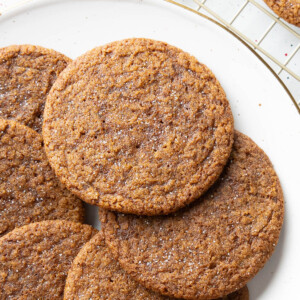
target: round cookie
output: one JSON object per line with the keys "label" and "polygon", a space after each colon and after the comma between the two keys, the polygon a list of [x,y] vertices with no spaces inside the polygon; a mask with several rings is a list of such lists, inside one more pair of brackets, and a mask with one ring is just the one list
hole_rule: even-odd
{"label": "round cookie", "polygon": [[13,119],[41,133],[42,125],[42,119],[46,97],[51,87],[59,74],[67,65],[71,60],[62,54],[50,49],[37,46],[25,45],[15,45],[0,49],[0,118]]}
{"label": "round cookie", "polygon": [[135,279],[148,288],[169,296],[190,299],[209,299],[216,298],[229,293],[242,287],[262,268],[271,255],[278,240],[283,220],[284,208],[283,196],[279,180],[268,157],[251,139],[240,133],[236,132],[233,148],[229,162],[217,183],[203,196],[188,207],[171,215],[163,217],[142,217],[131,215],[118,214],[100,209],[100,218],[106,242],[115,257],[123,268]]}
{"label": "round cookie", "polygon": [[[146,289],[142,286],[133,280],[126,273],[113,258],[109,250],[106,246],[104,240],[103,233],[99,232],[82,248],[74,260],[70,269],[67,277],[64,295],[64,300],[79,299],[102,299],[111,300],[116,299],[123,300],[127,299],[146,300],[160,300],[175,299],[158,294]],[[249,294],[246,286],[240,290],[222,298],[224,300],[249,300]]]}
{"label": "round cookie", "polygon": [[300,27],[300,0],[264,0],[269,7],[280,17],[284,19],[286,21],[290,23],[299,27]]}
{"label": "round cookie", "polygon": [[59,77],[53,86],[47,98],[44,115],[43,134],[47,156],[58,177],[75,194],[85,201],[107,209],[142,215],[153,215],[170,213],[191,202],[209,188],[220,174],[230,154],[233,138],[233,119],[230,107],[223,90],[211,71],[193,57],[179,49],[162,42],[145,39],[126,39],[93,49],[71,63]]}
{"label": "round cookie", "polygon": [[84,209],[82,201],[72,194],[59,182],[49,164],[46,156],[44,152],[42,137],[35,131],[14,121],[0,119],[0,193],[0,237],[17,227],[33,222],[54,219],[64,219],[79,222],[84,222]]}
{"label": "round cookie", "polygon": [[78,253],[80,249],[97,231],[90,226],[68,221],[60,220],[46,221],[30,224],[16,229],[4,236],[0,240],[0,299],[51,299],[62,299],[67,274],[73,260]]}

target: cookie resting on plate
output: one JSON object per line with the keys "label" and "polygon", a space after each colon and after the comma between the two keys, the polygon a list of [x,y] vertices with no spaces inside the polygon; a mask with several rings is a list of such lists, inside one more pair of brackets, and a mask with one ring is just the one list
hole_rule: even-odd
{"label": "cookie resting on plate", "polygon": [[42,136],[32,129],[12,120],[6,120],[0,119],[0,158],[1,162],[0,167],[0,237],[6,234],[15,228],[34,222],[53,219],[63,219],[78,222],[83,222],[85,214],[83,204],[81,200],[69,192],[58,180],[50,166],[44,151]]}
{"label": "cookie resting on plate", "polygon": [[34,223],[15,229],[0,239],[0,299],[63,299],[63,295],[67,274],[73,260],[76,256],[81,248],[97,231],[88,225],[62,220],[55,220],[53,221],[45,221]]}
{"label": "cookie resting on plate", "polygon": [[[134,280],[119,266],[118,262],[114,260],[104,241],[103,233],[99,232],[82,248],[77,256],[74,260],[68,274],[64,295],[64,300],[72,300],[76,299],[89,300],[95,299],[116,300],[129,300],[133,299],[138,300],[175,300],[175,298],[170,298],[148,290]],[[223,297],[217,300],[249,300],[249,293],[247,287],[245,287],[227,296]]]}
{"label": "cookie resting on plate", "polygon": [[279,180],[268,157],[251,139],[240,133],[236,132],[233,150],[224,171],[219,179],[211,189],[199,199],[187,207],[173,214],[167,216],[145,217],[121,214],[99,209],[101,224],[106,243],[123,269],[136,280],[148,288],[166,295],[179,298],[194,299],[213,299],[241,288],[262,268],[273,252],[278,240],[283,221],[284,209],[283,196]]}
{"label": "cookie resting on plate", "polygon": [[233,119],[229,103],[221,86],[211,71],[192,56],[181,50],[165,43],[146,39],[128,39],[111,43],[91,50],[68,65],[55,82],[47,98],[45,109],[43,130],[46,152],[51,165],[62,182],[75,194],[87,202],[104,208],[126,213],[145,215],[167,214],[175,211],[193,201],[206,191],[217,179],[224,167],[230,154],[233,140]]}
{"label": "cookie resting on plate", "polygon": [[44,48],[39,46],[27,45],[15,45],[2,48],[0,48],[0,118],[12,119],[30,127],[40,133],[42,129],[42,120],[46,98],[49,91],[58,76],[71,60],[64,55],[51,49]]}

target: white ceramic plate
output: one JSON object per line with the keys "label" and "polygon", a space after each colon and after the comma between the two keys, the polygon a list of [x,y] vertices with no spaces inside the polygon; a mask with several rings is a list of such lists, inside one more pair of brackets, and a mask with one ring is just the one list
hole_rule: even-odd
{"label": "white ceramic plate", "polygon": [[[225,30],[208,20],[162,0],[41,0],[33,1],[0,16],[0,47],[12,44],[36,44],[55,49],[73,58],[96,46],[112,41],[129,37],[146,37],[161,40],[177,46],[194,55],[214,72],[224,88],[230,101],[235,119],[236,128],[249,136],[266,151],[273,163],[281,181],[284,192],[286,208],[285,221],[279,243],[274,254],[263,270],[249,283],[251,299],[279,300],[286,299],[299,299],[300,241],[300,197],[299,193],[300,179],[300,117],[290,97],[282,85],[266,66],[243,44]],[[99,226],[97,219],[97,208],[89,207],[89,222],[95,226]]]}

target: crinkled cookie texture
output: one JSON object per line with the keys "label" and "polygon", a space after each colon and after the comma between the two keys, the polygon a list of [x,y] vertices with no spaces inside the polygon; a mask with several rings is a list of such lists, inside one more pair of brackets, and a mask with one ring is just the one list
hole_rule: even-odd
{"label": "crinkled cookie texture", "polygon": [[264,0],[266,3],[277,15],[285,20],[290,23],[299,27],[300,27],[300,0]]}
{"label": "crinkled cookie texture", "polygon": [[[74,260],[68,274],[64,295],[64,300],[73,300],[77,299],[86,300],[96,299],[115,300],[129,300],[133,299],[138,300],[162,300],[173,299],[148,290],[134,280],[119,266],[118,262],[114,260],[109,250],[105,244],[102,232],[98,232],[82,249]],[[220,299],[225,300],[249,300],[249,294],[247,286],[233,293]]]}
{"label": "crinkled cookie texture", "polygon": [[85,201],[107,209],[143,215],[167,214],[180,208],[193,201],[211,186],[220,174],[229,157],[233,140],[233,119],[230,107],[223,90],[211,71],[193,57],[179,49],[162,42],[145,39],[126,39],[93,49],[71,63],[56,81],[48,96],[45,109],[43,129],[46,150],[50,163],[61,180],[71,191]]}
{"label": "crinkled cookie texture", "polygon": [[190,299],[213,299],[229,293],[242,287],[262,268],[271,255],[278,240],[283,220],[284,209],[283,196],[279,180],[266,154],[249,138],[242,134],[237,132],[229,162],[217,183],[204,195],[188,207],[169,216],[143,217],[131,215],[119,214],[100,209],[100,215],[105,241],[120,264],[132,277],[148,288],[169,296]]}
{"label": "crinkled cookie texture", "polygon": [[82,201],[78,198],[70,193],[59,181],[50,167],[46,156],[44,152],[42,137],[35,131],[14,121],[0,119],[0,158],[1,162],[0,167],[0,237],[17,227],[33,222],[54,219],[64,219],[79,222],[84,222],[84,209]]}
{"label": "crinkled cookie texture", "polygon": [[66,283],[64,298],[65,300],[78,299],[103,299],[107,300],[120,299],[118,300],[131,299],[142,300],[169,299],[146,289],[138,283],[130,278],[113,258],[109,250],[105,244],[102,232],[100,232],[89,241],[81,250],[75,259],[69,271]]}
{"label": "crinkled cookie texture", "polygon": [[0,118],[13,119],[39,132],[42,130],[42,119],[46,97],[56,78],[71,60],[64,55],[53,50],[37,46],[25,45],[15,45],[0,49]]}
{"label": "crinkled cookie texture", "polygon": [[46,221],[30,224],[16,229],[4,236],[0,240],[0,299],[63,299],[63,295],[67,274],[72,262],[78,253],[80,249],[97,231],[90,226],[68,221],[60,220]]}

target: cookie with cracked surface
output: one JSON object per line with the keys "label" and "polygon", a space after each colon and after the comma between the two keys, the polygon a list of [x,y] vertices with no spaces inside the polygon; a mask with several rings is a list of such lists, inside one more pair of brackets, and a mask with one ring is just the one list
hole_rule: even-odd
{"label": "cookie with cracked surface", "polygon": [[300,0],[264,0],[269,7],[280,17],[291,24],[295,25],[300,28]]}
{"label": "cookie with cracked surface", "polygon": [[[119,266],[118,262],[114,260],[109,250],[105,244],[103,233],[99,232],[82,248],[74,260],[70,269],[67,277],[64,295],[64,300],[85,299],[99,299],[114,300],[112,299],[127,300],[133,299],[140,300],[164,300],[173,299],[148,290],[134,280]],[[245,286],[244,288],[222,298],[222,300],[248,300],[248,290]]]}
{"label": "cookie with cracked surface", "polygon": [[240,133],[236,132],[233,148],[229,162],[221,176],[214,186],[203,196],[188,207],[168,216],[144,217],[114,213],[101,209],[99,210],[105,241],[120,264],[132,277],[148,288],[169,296],[190,299],[213,299],[229,293],[242,287],[262,268],[271,255],[278,241],[283,220],[284,208],[283,196],[279,180],[268,157],[251,139]]}
{"label": "cookie with cracked surface", "polygon": [[168,214],[193,201],[211,186],[220,174],[229,157],[233,140],[233,119],[229,103],[221,86],[210,70],[190,55],[179,49],[162,42],[145,39],[126,39],[93,49],[71,63],[56,81],[48,96],[45,108],[43,134],[48,158],[57,175],[70,190],[86,202],[111,210],[142,215]]}
{"label": "cookie with cracked surface", "polygon": [[60,182],[55,175],[49,164],[46,156],[44,152],[42,136],[30,128],[11,120],[6,120],[0,119],[0,158],[1,162],[0,167],[0,237],[15,228],[34,222],[53,219],[64,219],[77,222],[84,222],[84,209],[82,201],[67,190]]}
{"label": "cookie with cracked surface", "polygon": [[15,229],[0,239],[0,299],[63,299],[63,292],[68,271],[73,261],[80,249],[97,231],[88,225],[62,220],[36,222]]}
{"label": "cookie with cracked surface", "polygon": [[13,119],[41,133],[42,125],[42,117],[47,94],[58,76],[71,60],[64,55],[51,49],[44,48],[39,46],[25,45],[14,45],[0,49],[0,118]]}

